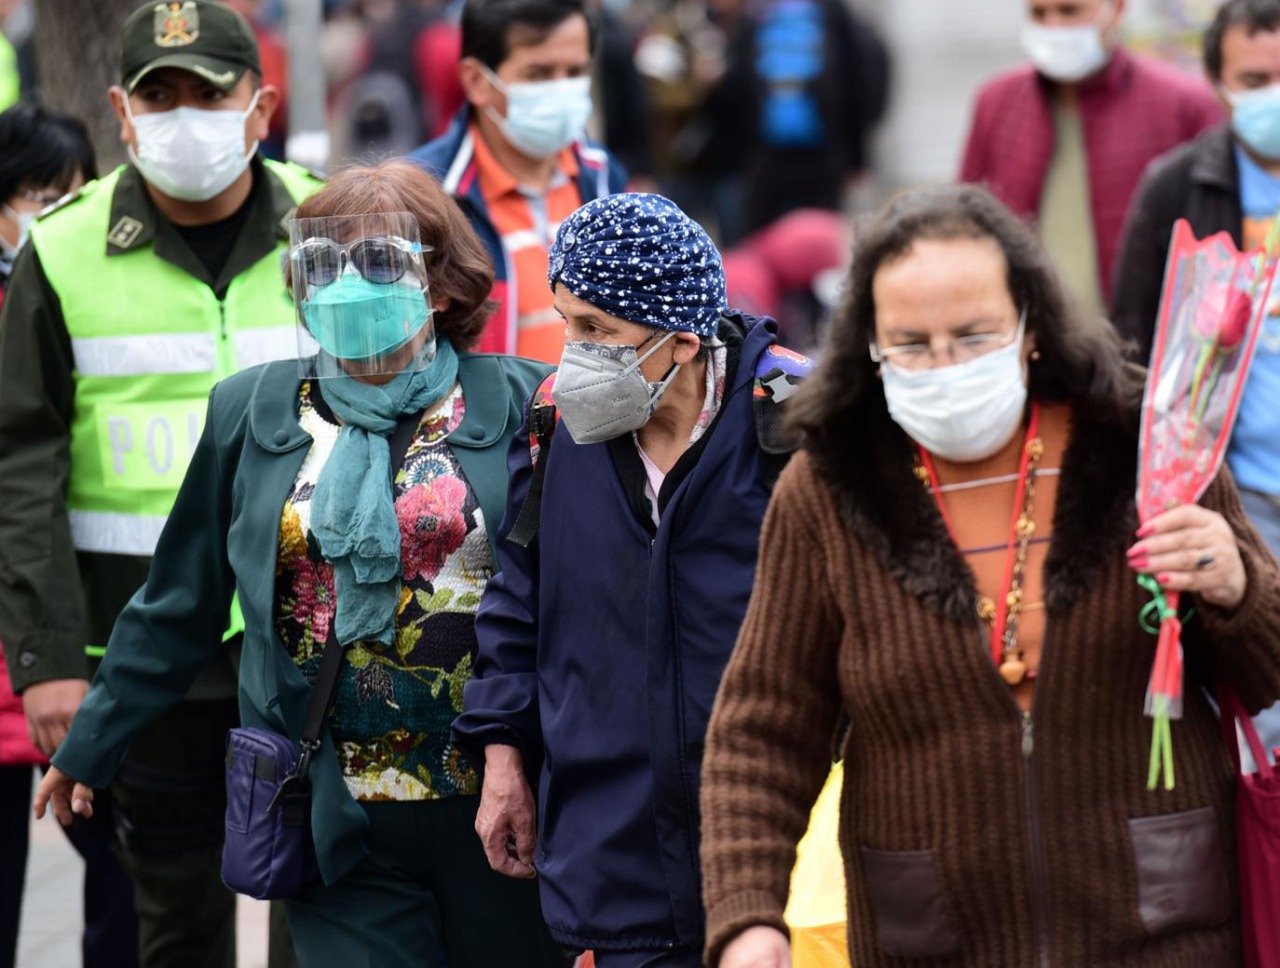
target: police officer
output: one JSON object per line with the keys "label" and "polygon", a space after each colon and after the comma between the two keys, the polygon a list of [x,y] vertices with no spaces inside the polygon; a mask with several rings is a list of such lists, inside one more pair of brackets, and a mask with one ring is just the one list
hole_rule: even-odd
{"label": "police officer", "polygon": [[[152,1],[129,16],[123,31],[120,84],[109,91],[130,161],[38,220],[16,262],[0,322],[0,629],[15,689],[22,692],[31,732],[47,754],[63,739],[119,611],[146,577],[151,555],[201,428],[206,397],[215,381],[253,363],[297,355],[293,310],[280,275],[290,212],[320,183],[302,169],[261,159],[257,151],[280,95],[262,81],[256,38],[249,24],[225,6],[204,0]],[[222,756],[225,731],[236,723],[235,674],[238,621],[229,617],[226,650],[204,672],[185,700],[135,741],[113,788],[120,854],[133,880],[144,966],[234,965],[234,897],[219,881],[224,804]]]}

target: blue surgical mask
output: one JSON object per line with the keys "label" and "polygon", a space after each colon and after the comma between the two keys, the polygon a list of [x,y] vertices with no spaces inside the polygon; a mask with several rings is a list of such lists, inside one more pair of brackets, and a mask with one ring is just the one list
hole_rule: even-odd
{"label": "blue surgical mask", "polygon": [[1232,108],[1232,129],[1239,139],[1256,154],[1267,159],[1280,159],[1280,83],[1259,89],[1237,92],[1224,92]]}
{"label": "blue surgical mask", "polygon": [[302,306],[302,315],[308,329],[319,345],[334,358],[345,360],[368,360],[397,350],[416,335],[427,322],[430,312],[423,290],[416,285],[372,283],[349,271],[329,285],[313,290]]}
{"label": "blue surgical mask", "polygon": [[504,118],[491,106],[487,108],[488,115],[497,124],[506,140],[518,151],[531,158],[545,158],[556,154],[581,136],[592,111],[589,76],[545,81],[504,84],[490,68],[484,67],[486,78],[507,97],[507,113]]}

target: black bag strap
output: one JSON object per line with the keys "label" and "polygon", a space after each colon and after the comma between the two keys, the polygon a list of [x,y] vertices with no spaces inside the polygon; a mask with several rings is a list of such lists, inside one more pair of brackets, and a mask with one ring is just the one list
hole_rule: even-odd
{"label": "black bag strap", "polygon": [[507,539],[520,547],[528,548],[538,533],[540,521],[541,500],[548,457],[558,418],[555,406],[543,404],[531,406],[529,414],[529,425],[531,433],[539,442],[538,453],[533,466],[529,487],[516,519],[507,535]]}
{"label": "black bag strap", "polygon": [[[315,683],[311,694],[301,739],[302,755],[296,775],[305,777],[309,769],[311,756],[320,747],[319,738],[325,717],[334,702],[344,652],[336,636],[336,620],[330,626]],[[401,468],[424,411],[414,413],[401,416],[389,440],[392,494],[394,499],[396,473]]]}

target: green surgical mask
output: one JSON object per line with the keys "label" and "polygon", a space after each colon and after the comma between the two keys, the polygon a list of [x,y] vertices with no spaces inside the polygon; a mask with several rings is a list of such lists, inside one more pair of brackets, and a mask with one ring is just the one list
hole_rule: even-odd
{"label": "green surgical mask", "polygon": [[428,321],[430,313],[423,290],[415,285],[372,283],[349,271],[330,284],[314,290],[302,306],[302,314],[308,330],[324,350],[335,358],[349,360],[369,360],[397,350],[417,334]]}

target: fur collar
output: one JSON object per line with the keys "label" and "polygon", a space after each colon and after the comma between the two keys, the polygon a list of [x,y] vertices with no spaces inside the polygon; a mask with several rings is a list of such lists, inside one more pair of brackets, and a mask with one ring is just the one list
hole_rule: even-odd
{"label": "fur collar", "polygon": [[[842,517],[894,578],[932,611],[958,622],[971,621],[976,611],[976,584],[972,571],[950,537],[934,502],[915,477],[910,442],[880,404],[879,412],[850,423],[838,446],[810,452],[818,472],[832,490]],[[1137,409],[1102,422],[1076,410],[1059,483],[1052,542],[1045,566],[1045,601],[1049,611],[1063,610],[1077,600],[1107,558],[1130,543],[1137,519],[1134,501],[1137,462],[1138,413]]]}

